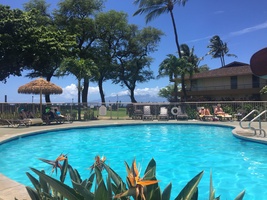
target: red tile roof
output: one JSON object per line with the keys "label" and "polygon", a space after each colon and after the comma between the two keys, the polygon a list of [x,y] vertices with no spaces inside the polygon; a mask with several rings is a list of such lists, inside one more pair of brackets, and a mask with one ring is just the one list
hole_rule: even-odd
{"label": "red tile roof", "polygon": [[[193,79],[207,78],[220,77],[238,76],[243,75],[248,75],[252,74],[252,72],[249,65],[245,63],[237,62],[233,62],[223,67],[216,69],[203,72],[194,74],[192,78]],[[188,75],[185,79],[189,79]]]}

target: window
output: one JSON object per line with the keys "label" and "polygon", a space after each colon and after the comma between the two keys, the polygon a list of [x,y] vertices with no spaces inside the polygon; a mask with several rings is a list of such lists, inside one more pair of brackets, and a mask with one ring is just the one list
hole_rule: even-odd
{"label": "window", "polygon": [[252,75],[252,87],[255,88],[259,88],[260,86],[260,84],[259,77],[258,77],[254,75]]}
{"label": "window", "polygon": [[237,89],[237,76],[231,76],[231,89]]}

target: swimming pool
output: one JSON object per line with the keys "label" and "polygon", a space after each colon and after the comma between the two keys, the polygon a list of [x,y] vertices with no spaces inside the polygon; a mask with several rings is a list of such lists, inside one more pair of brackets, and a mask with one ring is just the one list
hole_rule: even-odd
{"label": "swimming pool", "polygon": [[24,172],[30,172],[29,167],[33,167],[40,170],[51,171],[51,167],[44,163],[38,160],[38,158],[44,158],[53,160],[61,153],[68,154],[69,163],[80,172],[83,179],[87,178],[90,172],[88,168],[93,162],[96,155],[105,155],[107,159],[106,163],[110,165],[123,179],[126,175],[124,161],[131,163],[134,157],[142,167],[141,177],[150,159],[155,158],[157,165],[157,179],[161,180],[160,185],[162,190],[172,181],[172,199],[175,198],[188,181],[201,171],[205,171],[204,175],[199,185],[199,191],[200,199],[208,199],[209,177],[210,170],[212,170],[214,187],[216,191],[216,196],[221,195],[221,199],[234,199],[244,188],[246,191],[245,199],[264,199],[267,193],[265,189],[267,170],[267,162],[266,145],[240,140],[232,136],[230,127],[187,124],[144,124],[142,125],[127,125],[107,126],[91,128],[76,128],[58,131],[51,131],[44,134],[40,134],[33,136],[25,137],[0,145],[0,172],[9,177],[17,181],[26,185],[30,185],[30,182]]}

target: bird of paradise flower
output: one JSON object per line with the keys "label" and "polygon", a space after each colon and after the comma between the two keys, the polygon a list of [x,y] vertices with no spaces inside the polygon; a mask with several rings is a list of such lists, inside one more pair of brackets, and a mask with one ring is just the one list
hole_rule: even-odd
{"label": "bird of paradise flower", "polygon": [[49,160],[41,158],[38,159],[53,166],[52,168],[52,172],[51,172],[52,174],[55,170],[57,175],[57,169],[58,167],[61,171],[62,169],[62,164],[61,166],[60,161],[63,161],[67,159],[67,155],[61,154],[55,159],[57,160]]}
{"label": "bird of paradise flower", "polygon": [[104,167],[103,164],[106,160],[106,157],[104,156],[103,155],[101,159],[99,155],[98,154],[95,158],[95,163],[94,161],[93,165],[90,166],[91,172],[92,172],[95,167],[98,167],[99,170],[102,171]]}
{"label": "bird of paradise flower", "polygon": [[140,178],[140,173],[137,168],[136,164],[136,160],[134,159],[132,163],[132,167],[130,168],[128,164],[125,162],[127,174],[127,177],[129,188],[128,190],[122,193],[115,195],[114,198],[120,198],[126,196],[132,196],[136,198],[134,199],[138,199],[139,195],[141,198],[141,200],[146,200],[144,193],[144,187],[150,185],[155,184],[159,182],[159,180],[145,180],[142,178]]}

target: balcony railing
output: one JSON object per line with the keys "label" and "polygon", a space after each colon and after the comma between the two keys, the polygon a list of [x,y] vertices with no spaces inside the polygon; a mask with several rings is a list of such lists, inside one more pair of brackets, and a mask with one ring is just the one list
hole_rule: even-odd
{"label": "balcony railing", "polygon": [[[211,86],[202,86],[204,87],[198,86],[194,86],[196,87],[192,86],[193,87],[186,89],[189,91],[199,91],[216,90],[227,90],[232,89],[231,85],[213,85]],[[246,89],[261,88],[259,87],[252,87],[252,84],[238,84],[236,89]]]}

